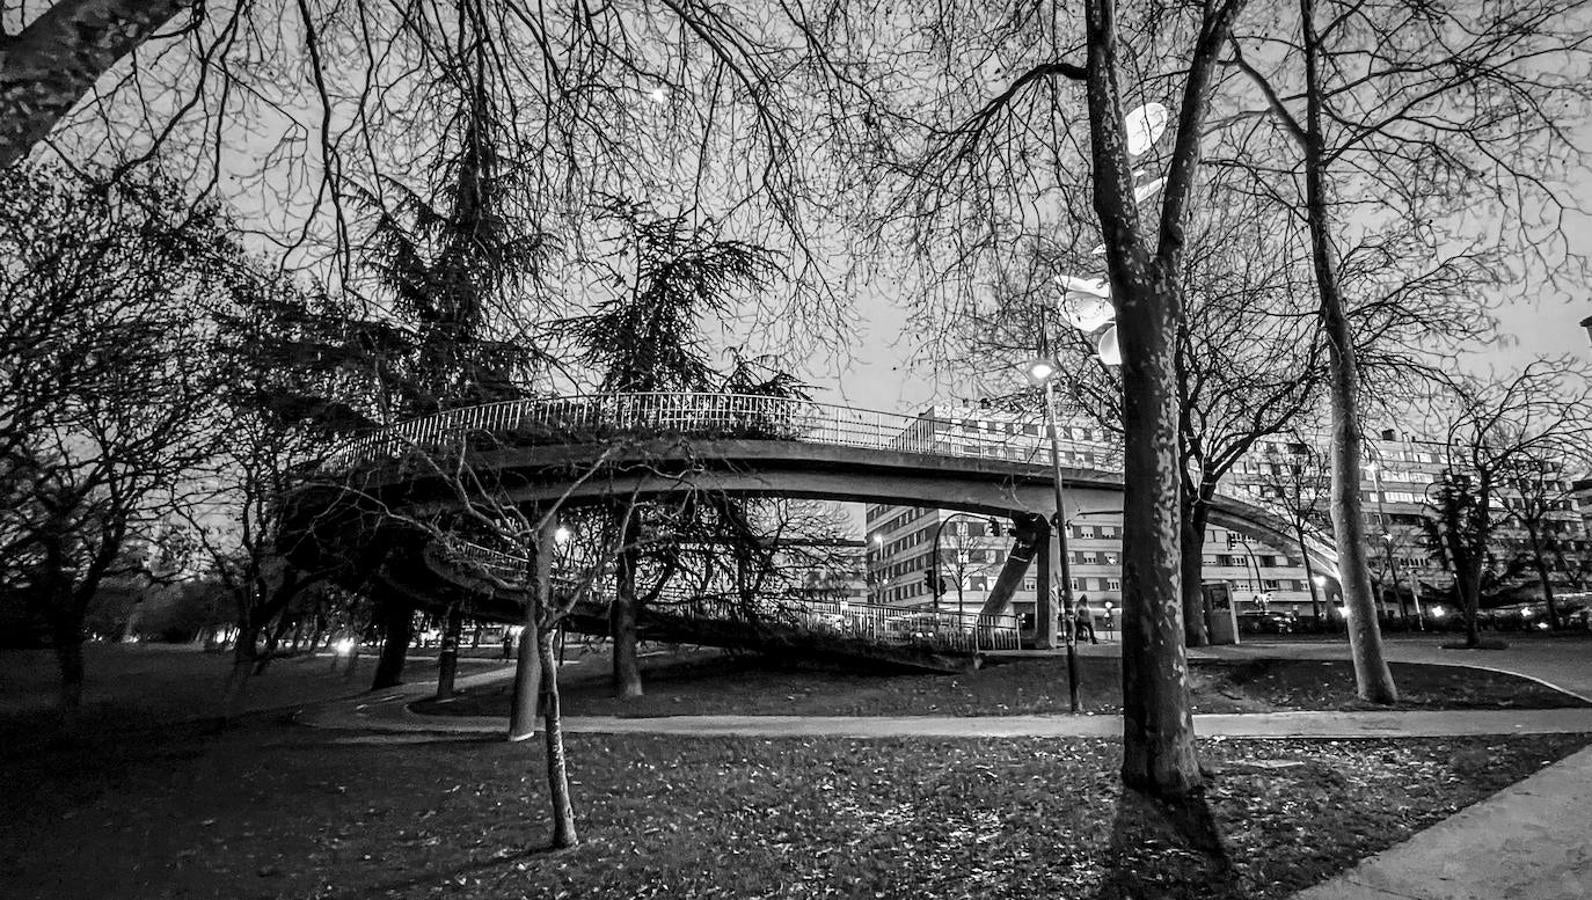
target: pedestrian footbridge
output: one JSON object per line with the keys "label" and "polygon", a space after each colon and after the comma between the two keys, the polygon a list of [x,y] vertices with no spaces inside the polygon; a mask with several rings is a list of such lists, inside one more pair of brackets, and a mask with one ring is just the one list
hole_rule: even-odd
{"label": "pedestrian footbridge", "polygon": [[[1056,562],[1056,542],[1048,538],[1057,508],[1048,446],[1034,426],[976,430],[963,421],[872,411],[791,398],[709,393],[631,393],[514,400],[442,412],[372,432],[350,442],[322,462],[321,506],[350,492],[413,519],[438,521],[471,505],[472,492],[491,494],[492,502],[529,508],[609,503],[698,492],[732,496],[778,497],[928,507],[1010,518],[1018,526],[1012,554],[983,613],[1000,615],[1035,556],[1043,584]],[[1123,482],[1110,447],[1063,440],[1065,519],[1121,511]],[[1312,560],[1316,571],[1335,577],[1336,553],[1323,543],[1300,545],[1284,521],[1239,497],[1219,496],[1213,501],[1210,522]],[[704,597],[696,614],[659,613],[658,632],[712,634],[711,622],[727,622]],[[468,579],[449,578],[443,554],[432,552],[401,567],[408,582],[423,568],[438,573],[455,590],[472,590]],[[974,639],[995,640],[996,618],[973,622],[966,652],[975,652]],[[832,624],[873,621],[859,611]],[[931,627],[917,632],[961,633],[964,623],[953,629]],[[888,614],[880,611],[874,637],[882,635]],[[814,616],[841,615],[816,608]],[[497,615],[509,612],[499,597]],[[863,637],[872,626],[854,628]]]}

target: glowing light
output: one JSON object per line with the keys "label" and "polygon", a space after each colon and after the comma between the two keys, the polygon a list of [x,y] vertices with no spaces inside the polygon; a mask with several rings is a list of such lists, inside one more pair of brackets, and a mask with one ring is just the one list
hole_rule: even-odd
{"label": "glowing light", "polygon": [[1327,584],[1327,578],[1323,575],[1316,575],[1312,577],[1314,582],[1318,587],[1324,588]]}
{"label": "glowing light", "polygon": [[656,85],[647,92],[647,96],[650,101],[656,104],[663,104],[668,100],[669,94],[668,88],[663,85]]}
{"label": "glowing light", "polygon": [[1047,358],[1036,358],[1024,362],[1024,375],[1034,386],[1041,386],[1047,383],[1057,375],[1059,370],[1054,361]]}
{"label": "glowing light", "polygon": [[1447,616],[1448,612],[1444,607],[1438,606],[1434,606],[1430,609],[1429,613],[1434,620],[1442,620]]}
{"label": "glowing light", "polygon": [[354,639],[349,638],[345,638],[338,641],[334,644],[334,652],[338,655],[347,655],[352,652],[355,645]]}
{"label": "glowing light", "polygon": [[564,544],[568,542],[572,536],[572,533],[568,527],[560,525],[556,528],[554,534],[554,541],[558,544]]}

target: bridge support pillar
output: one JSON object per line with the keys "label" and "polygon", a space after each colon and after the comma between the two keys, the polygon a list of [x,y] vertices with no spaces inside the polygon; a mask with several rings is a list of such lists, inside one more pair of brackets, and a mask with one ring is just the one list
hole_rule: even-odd
{"label": "bridge support pillar", "polygon": [[1061,645],[1061,640],[1058,616],[1060,610],[1056,599],[1060,595],[1059,582],[1061,567],[1059,538],[1051,529],[1047,527],[1039,539],[1042,551],[1039,555],[1039,569],[1036,590],[1035,621],[1035,646],[1039,649],[1053,649]]}
{"label": "bridge support pillar", "polygon": [[1031,566],[1040,542],[1049,534],[1041,519],[1020,516],[1014,520],[1012,532],[1013,546],[1003,567],[980,612],[984,617],[1008,613],[1012,599]]}

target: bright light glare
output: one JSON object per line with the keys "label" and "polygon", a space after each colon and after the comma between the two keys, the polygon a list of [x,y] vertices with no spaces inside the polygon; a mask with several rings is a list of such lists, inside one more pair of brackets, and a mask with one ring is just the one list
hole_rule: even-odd
{"label": "bright light glare", "polygon": [[355,644],[354,640],[350,638],[345,638],[336,642],[334,646],[334,651],[339,655],[347,655],[352,652]]}
{"label": "bright light glare", "polygon": [[1034,385],[1041,386],[1053,379],[1059,371],[1054,361],[1047,358],[1036,358],[1027,361],[1024,365],[1024,375]]}
{"label": "bright light glare", "polygon": [[1313,580],[1318,587],[1325,587],[1327,583],[1327,578],[1323,575],[1314,575]]}
{"label": "bright light glare", "polygon": [[1347,619],[1347,610],[1346,606],[1334,606],[1334,612],[1340,619]]}
{"label": "bright light glare", "polygon": [[662,104],[667,101],[669,95],[668,88],[662,85],[658,85],[649,90],[647,94],[649,100],[654,103],[658,104]]}
{"label": "bright light glare", "polygon": [[1436,620],[1441,620],[1447,616],[1447,610],[1444,608],[1439,606],[1435,606],[1430,609],[1430,616]]}
{"label": "bright light glare", "polygon": [[567,543],[573,534],[567,526],[559,526],[555,529],[554,536],[555,543],[562,544]]}

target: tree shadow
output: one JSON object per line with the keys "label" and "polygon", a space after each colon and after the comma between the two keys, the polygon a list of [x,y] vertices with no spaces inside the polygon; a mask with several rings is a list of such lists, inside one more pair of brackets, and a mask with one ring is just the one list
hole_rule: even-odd
{"label": "tree shadow", "polygon": [[1231,898],[1245,896],[1241,882],[1224,843],[1217,823],[1203,792],[1175,800],[1159,799],[1123,787],[1118,797],[1110,841],[1103,861],[1104,879],[1092,897],[1099,900],[1185,900],[1189,898]]}
{"label": "tree shadow", "polygon": [[[406,878],[364,886],[339,896],[347,899],[388,897],[410,889],[440,885],[475,876],[497,875],[498,886],[509,877],[520,877],[529,882],[538,876],[535,872],[515,870],[514,864],[518,862],[529,863],[574,852],[577,848],[556,848],[549,844],[528,848],[519,852],[502,853],[451,867],[424,870]],[[502,896],[518,896],[520,888],[505,890]]]}

